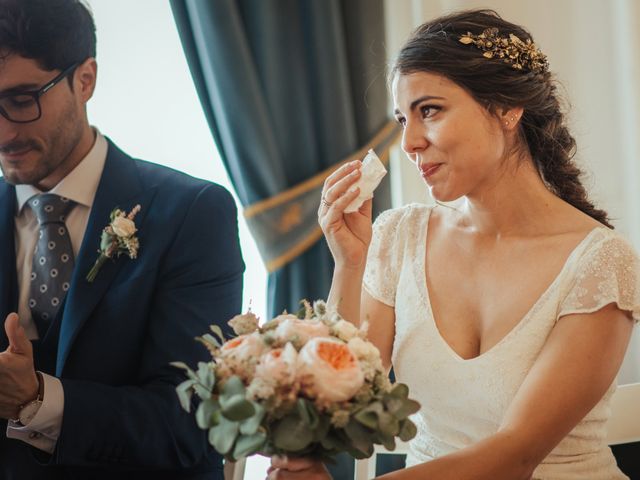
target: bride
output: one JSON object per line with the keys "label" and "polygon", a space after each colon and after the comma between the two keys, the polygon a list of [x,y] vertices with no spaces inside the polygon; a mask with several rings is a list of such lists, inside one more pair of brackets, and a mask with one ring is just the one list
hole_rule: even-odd
{"label": "bride", "polygon": [[[345,207],[358,196],[359,161],[338,169],[325,183],[319,219],[336,263],[329,304],[353,322],[370,321],[370,339],[378,346],[387,367],[393,367],[398,380],[409,385],[412,394],[423,406],[415,417],[419,435],[411,442],[406,469],[389,474],[384,479],[625,479],[604,439],[610,397],[635,322],[640,318],[639,259],[629,244],[611,229],[606,213],[590,204],[572,159],[576,143],[565,126],[554,82],[545,57],[531,41],[530,33],[489,11],[467,11],[430,21],[418,28],[399,53],[390,75],[396,118],[404,129],[402,147],[438,202],[458,201],[456,207],[411,205],[385,212],[371,226],[371,200],[356,213],[344,214]],[[271,479],[329,478],[322,464],[306,460],[274,458],[269,474]]]}

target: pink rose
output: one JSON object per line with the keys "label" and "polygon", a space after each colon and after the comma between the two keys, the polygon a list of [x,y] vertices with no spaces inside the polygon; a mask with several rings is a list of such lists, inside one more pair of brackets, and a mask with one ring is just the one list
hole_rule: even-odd
{"label": "pink rose", "polygon": [[362,386],[364,382],[364,375],[355,356],[344,342],[330,338],[312,338],[300,351],[298,357],[299,374],[305,384],[307,391],[323,400],[333,402],[346,401],[353,397]]}

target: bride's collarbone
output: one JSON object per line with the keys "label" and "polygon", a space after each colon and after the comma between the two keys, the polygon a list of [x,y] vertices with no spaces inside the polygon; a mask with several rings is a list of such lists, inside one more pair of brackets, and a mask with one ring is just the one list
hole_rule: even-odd
{"label": "bride's collarbone", "polygon": [[526,316],[550,287],[563,270],[571,253],[580,241],[579,235],[562,238],[547,238],[516,242],[499,248],[484,249],[464,248],[454,242],[432,242],[428,248],[425,267],[427,287],[435,324],[444,340],[463,358],[473,358],[491,349],[513,330]]}

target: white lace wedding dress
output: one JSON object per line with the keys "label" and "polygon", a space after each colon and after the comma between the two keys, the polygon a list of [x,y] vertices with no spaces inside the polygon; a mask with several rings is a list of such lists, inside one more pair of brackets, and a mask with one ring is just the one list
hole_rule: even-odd
{"label": "white lace wedding dress", "polygon": [[[407,466],[427,461],[465,447],[496,432],[508,407],[544,345],[546,339],[559,317],[566,314],[593,312],[614,301],[623,310],[631,311],[637,322],[640,317],[639,261],[631,246],[621,236],[606,228],[596,228],[576,247],[553,282],[513,330],[495,346],[476,358],[465,360],[455,353],[441,336],[434,322],[427,292],[425,265],[427,227],[431,207],[415,204],[384,212],[376,221],[365,274],[364,287],[376,299],[395,308],[396,320],[392,359],[396,378],[409,386],[412,397],[421,403],[422,409],[413,417],[419,432],[410,445]],[[596,406],[547,457],[535,471],[533,479],[574,480],[624,479],[606,442],[606,422],[610,414],[610,398],[616,387],[614,383]]]}

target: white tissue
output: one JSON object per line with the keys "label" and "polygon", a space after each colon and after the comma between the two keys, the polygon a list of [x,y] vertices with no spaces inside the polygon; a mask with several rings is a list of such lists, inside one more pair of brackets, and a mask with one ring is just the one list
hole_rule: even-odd
{"label": "white tissue", "polygon": [[387,171],[378,157],[373,150],[369,150],[362,163],[360,179],[351,188],[360,187],[359,196],[349,204],[345,210],[345,213],[352,213],[358,211],[365,201],[373,197],[373,192],[381,182],[382,178],[386,175]]}

